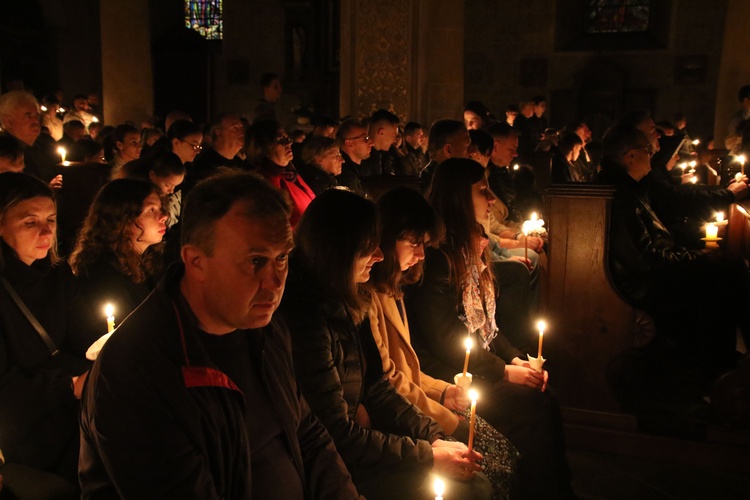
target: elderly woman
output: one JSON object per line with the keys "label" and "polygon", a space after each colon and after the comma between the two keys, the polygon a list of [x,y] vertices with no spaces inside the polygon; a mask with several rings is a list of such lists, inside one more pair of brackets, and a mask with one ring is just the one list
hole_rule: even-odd
{"label": "elderly woman", "polygon": [[330,188],[338,186],[336,176],[340,175],[344,161],[336,141],[331,138],[320,136],[314,136],[305,142],[302,151],[302,159],[303,163],[298,166],[299,173],[313,192],[317,195]]}
{"label": "elderly woman", "polygon": [[291,331],[295,370],[302,392],[314,413],[328,429],[360,492],[368,498],[426,498],[430,497],[429,472],[433,471],[450,479],[470,481],[466,483],[453,482],[450,487],[455,498],[489,498],[489,484],[483,475],[473,476],[481,468],[477,462],[482,457],[461,443],[446,442],[441,427],[401,397],[383,376],[383,365],[367,320],[371,295],[365,286],[373,266],[383,258],[378,246],[379,240],[376,209],[372,202],[344,190],[328,190],[312,202],[297,228],[286,288],[279,311]]}
{"label": "elderly woman", "polygon": [[273,120],[260,120],[247,129],[245,140],[245,151],[248,163],[254,168],[277,188],[288,193],[293,205],[291,223],[294,228],[298,222],[302,214],[315,196],[314,192],[299,175],[292,161],[293,155],[291,146],[292,141],[283,129],[280,123]]}
{"label": "elderly woman", "polygon": [[56,208],[53,192],[38,179],[21,173],[0,173],[0,403],[0,448],[7,464],[0,471],[5,481],[4,489],[20,498],[77,498],[77,461],[79,445],[78,420],[78,403],[89,365],[82,354],[90,339],[78,338],[79,329],[72,324],[70,312],[76,295],[73,275],[68,266],[56,257]]}

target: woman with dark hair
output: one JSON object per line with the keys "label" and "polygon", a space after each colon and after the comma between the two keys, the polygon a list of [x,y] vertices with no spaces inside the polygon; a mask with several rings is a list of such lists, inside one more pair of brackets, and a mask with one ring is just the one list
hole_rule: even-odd
{"label": "woman with dark hair", "polygon": [[551,164],[551,182],[554,184],[559,184],[589,181],[584,172],[580,171],[577,161],[583,145],[582,140],[579,135],[574,132],[570,132],[565,134],[559,139],[557,147],[552,157]]}
{"label": "woman with dark hair", "polygon": [[283,129],[279,122],[272,120],[260,120],[247,129],[245,140],[246,161],[277,188],[288,193],[292,202],[292,210],[291,223],[294,228],[298,222],[302,214],[315,196],[314,192],[299,175],[292,162],[293,156],[291,145],[292,141]]}
{"label": "woman with dark hair", "polygon": [[202,150],[203,134],[201,127],[193,122],[186,120],[176,120],[170,127],[167,133],[167,138],[169,141],[171,151],[179,157],[183,164],[192,163],[197,155]]}
{"label": "woman with dark hair", "polygon": [[[431,469],[447,478],[469,480],[480,468],[476,461],[482,457],[460,443],[443,441],[443,431],[433,419],[425,416],[400,396],[383,376],[383,366],[368,323],[371,294],[364,284],[369,280],[371,267],[381,259],[376,208],[373,203],[353,193],[341,190],[327,190],[311,203],[297,227],[285,293],[279,310],[291,332],[295,370],[302,392],[315,414],[328,429],[360,492],[368,498],[429,498],[430,488],[426,483]],[[485,477],[480,475],[467,483],[452,482],[451,489],[456,498],[490,498],[490,487]]]}
{"label": "woman with dark hair", "polygon": [[56,251],[56,207],[53,193],[44,183],[33,177],[20,173],[0,173],[0,449],[4,457],[0,462],[0,472],[4,477],[4,489],[14,498],[79,498],[77,471],[79,442],[78,423],[78,403],[89,366],[83,355],[89,339],[79,338],[80,331],[72,324],[70,312],[76,295],[74,279],[67,264],[59,261]]}
{"label": "woman with dark hair", "polygon": [[111,179],[122,178],[121,169],[127,163],[136,160],[140,157],[142,146],[140,134],[138,130],[133,126],[128,124],[121,124],[116,127],[111,135],[107,139],[107,144],[105,144],[105,154],[108,159],[111,170]]}
{"label": "woman with dark hair", "polygon": [[158,188],[152,183],[137,179],[117,179],[104,186],[94,200],[79,235],[75,249],[69,259],[70,265],[78,279],[83,307],[82,316],[88,319],[87,334],[95,336],[104,334],[104,316],[102,312],[105,304],[113,304],[118,317],[123,319],[143,301],[150,292],[160,271],[159,266],[162,251],[157,246],[161,241],[166,229],[165,220]]}
{"label": "woman with dark hair", "polygon": [[463,111],[464,124],[466,125],[467,130],[486,130],[490,123],[490,113],[488,108],[484,104],[479,101],[472,101],[467,103]]}
{"label": "woman with dark hair", "polygon": [[182,196],[180,191],[174,190],[183,183],[186,173],[186,168],[179,156],[168,151],[163,151],[147,161],[141,160],[130,163],[124,167],[129,171],[127,177],[131,178],[148,180],[159,188],[159,194],[162,199],[168,216],[166,224],[169,229],[179,220]]}
{"label": "woman with dark hair", "polygon": [[447,238],[438,248],[426,250],[423,281],[406,289],[405,299],[413,345],[422,363],[423,371],[436,378],[448,380],[462,371],[464,352],[461,347],[468,335],[473,341],[469,370],[473,375],[472,385],[477,387],[482,397],[483,417],[516,446],[521,454],[518,467],[519,496],[533,498],[566,498],[573,495],[569,482],[570,474],[567,466],[560,413],[557,401],[547,391],[547,371],[537,372],[523,359],[523,355],[497,329],[495,316],[496,302],[496,288],[489,262],[488,239],[484,230],[492,200],[482,166],[472,160],[454,158],[442,162],[436,171],[428,200],[445,225]]}
{"label": "woman with dark hair", "polygon": [[303,163],[298,166],[299,173],[311,189],[317,195],[328,189],[338,186],[336,176],[341,174],[344,161],[340,150],[336,141],[332,138],[320,136],[313,136],[304,143],[301,154]]}
{"label": "woman with dark hair", "polygon": [[82,138],[75,142],[70,149],[67,160],[73,162],[98,163],[106,163],[103,151],[104,149],[102,145],[94,140],[86,138]]}
{"label": "woman with dark hair", "polygon": [[[412,189],[403,187],[390,190],[378,199],[377,206],[382,228],[380,244],[385,259],[373,267],[370,284],[375,290],[373,305],[370,311],[370,325],[383,362],[384,373],[396,390],[427,415],[437,420],[443,429],[459,441],[468,442],[469,431],[468,396],[464,388],[430,376],[420,370],[419,360],[411,345],[409,326],[403,301],[403,287],[421,280],[425,246],[436,247],[442,242],[442,227],[433,210],[420,193]],[[475,447],[483,456],[484,472],[493,484],[495,498],[507,498],[510,493],[512,474],[518,454],[510,442],[482,419],[478,417]]]}

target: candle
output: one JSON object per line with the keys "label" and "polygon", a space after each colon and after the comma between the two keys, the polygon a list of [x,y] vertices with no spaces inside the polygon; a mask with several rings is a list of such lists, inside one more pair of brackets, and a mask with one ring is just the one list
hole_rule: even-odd
{"label": "candle", "polygon": [[715,215],[716,221],[717,223],[721,223],[724,221],[725,215],[724,217],[724,212],[717,212]]}
{"label": "candle", "polygon": [[717,240],[718,228],[715,224],[709,222],[706,226],[706,240]]}
{"label": "candle", "polygon": [[93,116],[91,121],[94,123],[98,123],[99,121],[98,117],[94,116]]}
{"label": "candle", "polygon": [[105,314],[107,317],[107,323],[108,333],[112,333],[114,331],[115,327],[114,308],[112,304],[107,304],[105,307]]}
{"label": "candle", "polygon": [[463,368],[463,376],[466,377],[467,373],[470,356],[471,349],[473,345],[472,337],[467,336],[464,343],[466,351],[465,356],[465,360]]}
{"label": "candle", "polygon": [[696,146],[700,144],[700,140],[698,139],[696,139],[692,141],[693,146]]}
{"label": "candle", "polygon": [[544,331],[546,328],[546,323],[542,320],[541,320],[537,322],[537,328],[539,332],[538,350],[538,354],[537,356],[540,360],[542,357],[542,353],[543,339]]}
{"label": "candle", "polygon": [[445,485],[442,479],[438,478],[436,478],[433,484],[433,486],[435,494],[435,500],[442,500],[443,498],[443,494],[445,489]]}
{"label": "candle", "polygon": [[746,159],[745,155],[740,155],[737,157],[737,161],[739,161],[741,165],[741,173],[744,177],[744,165],[746,161]]}
{"label": "candle", "polygon": [[513,166],[513,170],[516,171],[520,169],[518,168],[520,168],[518,164],[514,164]]}
{"label": "candle", "polygon": [[476,404],[478,397],[478,393],[474,390],[469,390],[469,396],[471,400],[470,421],[470,430],[468,442],[468,448],[470,452],[473,448],[473,443],[475,430],[476,416]]}
{"label": "candle", "polygon": [[692,176],[690,179],[690,182],[694,184],[696,184],[698,179],[697,178],[696,176]]}
{"label": "candle", "polygon": [[532,222],[536,222],[538,220],[538,216],[536,212],[533,212],[531,216],[531,220]]}
{"label": "candle", "polygon": [[528,262],[528,236],[529,230],[528,226],[525,222],[522,227],[524,236],[525,252],[525,258]]}
{"label": "candle", "polygon": [[678,165],[683,171],[683,173],[686,169],[688,165],[687,162],[683,162]]}
{"label": "candle", "polygon": [[66,149],[63,147],[59,147],[57,148],[57,152],[61,157],[62,164],[63,163],[65,163],[66,155]]}
{"label": "candle", "polygon": [[42,112],[45,112],[49,109],[45,106],[43,105],[41,106],[40,107],[40,108]]}

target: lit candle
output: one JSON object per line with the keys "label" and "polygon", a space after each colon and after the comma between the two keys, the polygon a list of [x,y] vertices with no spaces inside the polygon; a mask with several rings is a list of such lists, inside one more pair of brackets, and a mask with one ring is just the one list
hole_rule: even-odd
{"label": "lit candle", "polygon": [[696,184],[698,179],[697,178],[696,176],[692,176],[690,179],[690,182],[694,184]]}
{"label": "lit candle", "polygon": [[706,240],[715,240],[717,239],[718,231],[718,227],[715,225],[717,224],[709,223],[706,226]]}
{"label": "lit candle", "polygon": [[471,349],[473,345],[472,337],[467,336],[464,343],[466,351],[465,354],[465,360],[463,368],[463,376],[466,377],[467,373],[470,356]]}
{"label": "lit candle", "polygon": [[57,152],[61,157],[62,164],[63,163],[65,163],[66,155],[66,149],[63,147],[59,147],[57,148]]}
{"label": "lit candle", "polygon": [[537,322],[537,328],[539,332],[538,350],[538,354],[537,356],[540,360],[542,357],[542,353],[543,339],[544,331],[546,328],[546,323],[542,320],[541,320]]}
{"label": "lit candle", "polygon": [[98,117],[94,116],[93,116],[91,121],[94,123],[98,123],[99,121]]}
{"label": "lit candle", "polygon": [[700,144],[700,140],[698,139],[696,139],[692,141],[693,146],[696,146]]}
{"label": "lit candle", "polygon": [[107,317],[107,323],[108,333],[112,333],[115,329],[114,306],[111,304],[107,304],[105,307],[105,314]]}
{"label": "lit candle", "polygon": [[475,431],[476,415],[476,404],[478,397],[478,393],[474,390],[469,390],[469,396],[471,400],[470,421],[470,430],[468,442],[468,448],[470,452],[473,448],[473,444]]}
{"label": "lit candle", "polygon": [[513,166],[513,170],[516,171],[520,169],[518,168],[520,168],[518,164],[514,164]]}
{"label": "lit candle", "polygon": [[435,494],[435,500],[442,500],[443,498],[443,494],[445,489],[445,485],[442,479],[438,478],[436,478],[433,484],[433,486]]}
{"label": "lit candle", "polygon": [[724,218],[725,218],[724,212],[717,212],[715,215],[716,221],[717,223],[721,223],[724,222]]}
{"label": "lit candle", "polygon": [[737,157],[737,161],[739,161],[741,165],[741,173],[744,177],[744,165],[746,161],[746,159],[745,155],[740,155]]}
{"label": "lit candle", "polygon": [[683,162],[678,165],[683,171],[683,174],[686,169],[688,165],[687,162]]}
{"label": "lit candle", "polygon": [[61,107],[59,108],[58,109],[58,113],[62,113],[61,114],[66,112],[65,108]]}
{"label": "lit candle", "polygon": [[533,212],[531,216],[531,220],[532,222],[536,222],[538,220],[538,216],[536,212]]}
{"label": "lit candle", "polygon": [[45,112],[49,109],[46,106],[42,105],[43,106],[40,106],[41,111]]}

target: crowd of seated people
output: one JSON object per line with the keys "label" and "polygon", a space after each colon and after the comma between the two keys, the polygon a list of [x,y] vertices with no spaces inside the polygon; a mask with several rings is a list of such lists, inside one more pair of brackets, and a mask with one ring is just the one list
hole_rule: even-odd
{"label": "crowd of seated people", "polygon": [[[544,206],[534,180],[539,166],[513,163],[546,154],[553,183],[606,182],[616,186],[609,240],[613,281],[626,299],[653,317],[662,351],[693,366],[707,381],[737,364],[736,332],[749,333],[743,313],[750,295],[748,272],[703,249],[694,229],[712,213],[748,196],[746,177],[720,187],[680,182],[670,172],[681,152],[663,139],[665,154],[657,157],[661,137],[648,113],[628,113],[604,136],[601,162],[590,152],[591,130],[579,120],[558,131],[548,128],[545,98],[537,97],[508,108],[500,121],[479,101],[467,103],[460,117],[437,120],[428,126],[410,120],[401,131],[399,116],[384,108],[361,120],[321,117],[298,144],[277,118],[262,112],[251,123],[234,113],[220,113],[203,128],[183,112],[172,112],[163,123],[103,125],[79,96],[69,118],[41,110],[33,95],[15,91],[0,96],[0,304],[0,469],[6,494],[44,498],[184,497],[219,498],[430,498],[435,473],[446,480],[452,498],[574,498],[553,377],[525,360],[535,338],[530,325],[538,310],[546,235],[524,233],[523,222]],[[72,162],[97,164],[108,173],[80,226],[71,255],[58,255],[56,245],[56,193],[64,189],[59,143],[64,140]],[[482,391],[479,415],[471,432],[468,390],[453,377],[462,371],[465,338],[474,340],[470,360],[473,386]],[[375,201],[367,186],[371,177],[392,179],[394,187]],[[712,315],[683,305],[708,289]],[[114,335],[102,339],[108,328],[103,304],[114,304],[118,320]],[[662,130],[686,138],[684,127],[662,125]],[[49,98],[46,109],[59,110],[59,102]]]}

